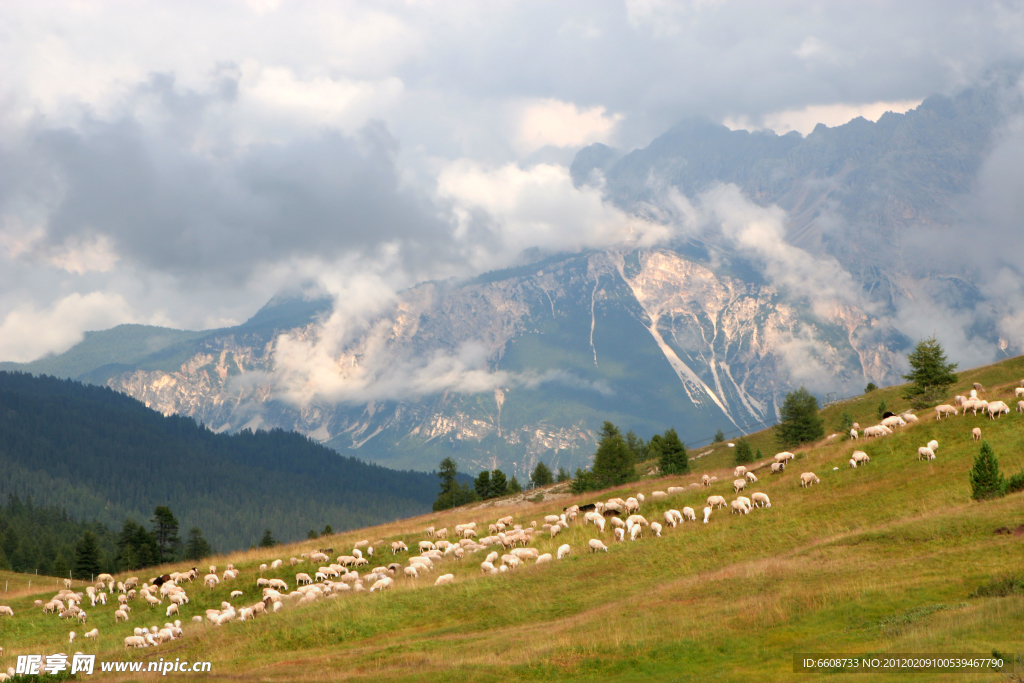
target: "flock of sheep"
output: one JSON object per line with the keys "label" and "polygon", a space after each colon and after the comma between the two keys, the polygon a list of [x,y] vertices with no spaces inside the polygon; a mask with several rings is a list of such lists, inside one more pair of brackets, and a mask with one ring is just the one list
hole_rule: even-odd
{"label": "flock of sheep", "polygon": [[[699,519],[692,506],[663,512],[664,524],[648,520],[639,512],[646,499],[642,492],[630,497],[568,507],[559,515],[547,515],[539,529],[536,521],[518,525],[510,515],[487,525],[487,535],[480,538],[476,521],[457,525],[451,530],[428,527],[417,545],[418,555],[409,556],[406,565],[396,562],[377,566],[360,576],[358,569],[368,565],[375,552],[366,539],[356,543],[350,554],[338,556],[332,564],[327,551],[316,551],[289,558],[291,568],[307,562],[318,568],[296,573],[294,591],[282,578],[263,578],[265,570],[277,571],[285,564],[281,558],[260,566],[255,588],[261,589],[262,599],[241,607],[224,600],[218,609],[207,609],[204,615],[193,615],[192,622],[220,626],[236,621],[245,621],[280,611],[285,605],[306,605],[347,592],[380,592],[394,588],[400,576],[413,583],[434,571],[446,560],[462,561],[468,553],[488,552],[479,567],[484,574],[496,575],[515,570],[529,563],[540,564],[567,558],[573,550],[569,544],[559,546],[554,556],[529,546],[544,535],[553,540],[577,521],[582,512],[582,527],[592,525],[603,535],[610,524],[613,542],[640,541],[648,528],[653,538],[661,538],[663,530]],[[111,574],[102,574],[82,592],[71,591],[71,581],[48,601],[36,600],[34,606],[61,619],[85,625],[90,617],[81,606],[87,599],[93,608],[107,605],[107,595],[117,595],[113,622],[128,622],[137,601],[150,610],[161,608],[169,620],[191,601],[182,584],[195,582],[201,572],[194,568],[157,577],[139,585],[138,576],[116,582]],[[754,491],[749,497],[738,495],[759,478],[744,465],[733,470],[733,501],[719,495],[707,496],[702,522],[708,524],[713,510],[729,507],[732,513],[745,515],[757,508],[772,508],[768,494]],[[162,626],[136,627],[133,634],[124,638],[125,649],[155,647],[184,636],[180,619]],[[977,398],[983,386],[975,384],[968,397],[956,396],[955,406],[937,406],[936,419],[952,413],[982,410],[993,419],[1010,411],[1003,401],[986,402]],[[882,436],[919,419],[911,412],[889,416],[860,433],[867,437]],[[202,579],[202,585],[211,590],[240,578],[240,571],[229,564],[219,577],[214,565]],[[651,501],[666,500],[689,489],[712,486],[718,478],[704,474],[699,483],[652,492]],[[781,474],[796,456],[790,452],[780,452],[768,463],[770,475]],[[919,459],[934,460],[939,444],[933,440],[918,450]],[[848,462],[852,469],[866,464],[872,459],[863,451],[854,451]],[[813,472],[803,472],[799,477],[801,488],[821,483]],[[609,551],[602,537],[588,540],[589,552]],[[392,558],[409,551],[408,546],[401,540],[390,543]],[[453,583],[455,574],[443,573],[432,582],[436,586]],[[13,608],[0,605],[0,616],[14,617]],[[98,627],[84,633],[83,638],[98,639]],[[854,424],[849,437],[858,439],[860,427]],[[245,596],[242,590],[232,590],[230,600]],[[975,426],[971,438],[979,441],[982,431]],[[1024,398],[1024,379],[1014,393]],[[13,669],[0,674],[2,682],[14,674]],[[74,643],[77,633],[70,631],[67,642]],[[1024,412],[1024,399],[1018,402],[1017,412]]]}

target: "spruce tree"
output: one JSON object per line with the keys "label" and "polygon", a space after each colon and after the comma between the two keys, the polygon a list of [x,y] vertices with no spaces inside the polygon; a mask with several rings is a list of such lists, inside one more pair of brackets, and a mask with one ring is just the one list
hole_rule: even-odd
{"label": "spruce tree", "polygon": [[556,481],[560,483],[566,482],[571,480],[570,474],[562,467],[560,467],[556,477]]}
{"label": "spruce tree", "polygon": [[551,485],[554,481],[553,475],[549,467],[541,461],[539,461],[536,466],[530,477],[531,481],[535,487]]}
{"label": "spruce tree", "polygon": [[95,576],[100,573],[100,565],[99,550],[95,536],[92,532],[86,531],[75,547],[75,556],[74,577],[80,579],[91,579]]}
{"label": "spruce tree", "polygon": [[689,468],[688,456],[684,445],[679,438],[674,428],[669,428],[660,439],[660,447],[659,468],[663,474],[679,474],[687,472]]}
{"label": "spruce tree", "polygon": [[601,438],[594,459],[592,470],[593,477],[598,488],[604,488],[621,484],[635,479],[635,472],[632,457],[627,446],[618,429],[611,422],[605,421],[602,427]]}
{"label": "spruce tree", "polygon": [[776,436],[781,445],[785,447],[797,445],[817,440],[824,437],[823,423],[818,414],[818,406],[816,398],[802,386],[799,390],[787,394],[780,410],[780,421],[776,428]]}
{"label": "spruce tree", "polygon": [[987,442],[983,442],[979,454],[975,459],[974,466],[970,473],[970,480],[972,491],[972,497],[976,500],[983,500],[997,498],[1004,495],[1005,486],[1003,476],[999,470],[998,460]]}
{"label": "spruce tree", "polygon": [[437,511],[451,508],[456,506],[456,498],[458,497],[457,466],[453,459],[446,457],[441,462],[437,474],[441,481],[439,494],[433,505],[433,509]]}
{"label": "spruce tree", "polygon": [[[199,527],[192,527],[189,532],[185,547],[185,551],[184,558],[190,560],[198,560],[213,555],[213,549],[207,541]],[[316,532],[311,530],[309,538],[317,538]]]}
{"label": "spruce tree", "polygon": [[179,523],[168,506],[157,506],[154,511],[154,515],[151,521],[153,528],[152,532],[156,543],[157,556],[155,560],[157,564],[173,560],[180,545],[180,540],[178,534]]}
{"label": "spruce tree", "polygon": [[266,548],[270,548],[276,546],[277,542],[273,536],[271,530],[268,528],[266,528],[262,537],[259,544],[259,547]]}
{"label": "spruce tree", "polygon": [[491,486],[490,488],[492,497],[499,497],[507,495],[509,491],[506,476],[501,470],[497,469],[491,473]]}
{"label": "spruce tree", "polygon": [[907,356],[912,372],[902,377],[912,383],[904,393],[904,398],[908,398],[917,409],[928,407],[945,397],[949,386],[958,381],[955,372],[957,364],[948,362],[941,345],[934,336],[918,342],[914,350]]}
{"label": "spruce tree", "polygon": [[521,493],[522,488],[517,479],[514,475],[508,482],[507,487],[508,493],[513,494]]}
{"label": "spruce tree", "polygon": [[327,524],[324,529],[321,533],[321,536],[329,536],[333,534],[334,533],[331,525]]}
{"label": "spruce tree", "polygon": [[492,497],[491,488],[491,481],[490,472],[485,470],[480,473],[474,481],[474,487],[477,494],[480,498],[485,500]]}
{"label": "spruce tree", "polygon": [[735,449],[735,463],[738,465],[744,465],[753,462],[754,456],[751,448],[748,442],[744,438],[737,441]]}
{"label": "spruce tree", "polygon": [[725,438],[724,433],[722,429],[718,429],[713,439],[713,443],[720,443],[724,442]]}
{"label": "spruce tree", "polygon": [[643,440],[631,430],[625,435],[625,440],[627,447],[632,455],[634,462],[641,462],[648,459],[646,446]]}

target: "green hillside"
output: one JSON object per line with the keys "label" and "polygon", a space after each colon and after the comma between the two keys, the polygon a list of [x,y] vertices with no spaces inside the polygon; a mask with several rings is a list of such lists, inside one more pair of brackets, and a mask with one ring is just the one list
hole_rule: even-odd
{"label": "green hillside", "polygon": [[182,532],[199,525],[214,546],[224,549],[246,547],[258,541],[268,526],[278,539],[295,540],[329,524],[336,529],[354,528],[428,510],[437,493],[437,477],[423,472],[399,472],[342,456],[298,434],[280,431],[217,435],[186,417],[160,415],[131,398],[108,389],[55,378],[0,372],[0,500],[13,493],[43,506],[57,506],[77,520],[96,520],[119,530],[126,517],[144,523],[157,505],[169,505],[181,522]]}
{"label": "green hillside", "polygon": [[[406,681],[763,681],[840,680],[845,673],[794,673],[794,654],[966,653],[1011,658],[1021,651],[1024,611],[1024,493],[981,503],[971,500],[968,474],[981,445],[971,439],[971,429],[979,426],[1007,475],[1024,470],[1024,416],[1016,412],[997,420],[971,416],[936,420],[924,410],[919,421],[887,437],[853,442],[829,439],[797,451],[797,460],[780,476],[754,466],[760,480],[746,490],[768,493],[773,506],[737,516],[716,509],[708,524],[688,523],[621,544],[579,520],[553,539],[541,534],[531,545],[544,554],[570,543],[570,557],[544,565],[528,565],[493,577],[480,572],[485,551],[439,561],[433,571],[416,580],[397,576],[394,590],[380,594],[346,592],[304,606],[286,598],[283,611],[250,621],[219,626],[189,621],[228,600],[241,607],[261,599],[256,578],[282,577],[293,591],[296,571],[316,571],[307,561],[292,568],[287,559],[326,544],[346,555],[360,538],[379,550],[369,567],[409,559],[382,550],[399,538],[415,549],[427,526],[448,527],[476,520],[481,530],[506,514],[524,526],[561,512],[565,505],[645,493],[641,514],[661,522],[666,509],[702,508],[708,494],[733,498],[731,451],[724,443],[691,463],[693,472],[685,477],[647,478],[623,488],[566,498],[551,489],[546,500],[446,511],[294,545],[213,558],[219,570],[232,561],[242,575],[211,590],[185,583],[191,602],[183,607],[184,638],[156,647],[125,652],[122,639],[136,627],[164,624],[166,602],[152,609],[136,601],[129,623],[114,625],[113,606],[86,608],[101,637],[76,647],[110,661],[209,660],[213,670],[204,679]],[[8,600],[16,616],[3,618],[4,666],[13,665],[16,654],[65,651],[69,625],[32,607],[32,600],[51,595],[21,589]],[[990,397],[1010,402],[1024,372],[1024,357],[962,374],[958,392],[980,379]],[[896,673],[866,674],[862,680],[1007,681],[1020,679],[988,673]],[[881,398],[896,401],[896,388],[827,408],[826,422],[846,409],[865,426]],[[714,485],[655,500],[652,492],[694,483],[705,473],[719,477]],[[940,442],[936,460],[918,461],[916,449],[932,438]],[[846,463],[855,447],[868,452],[872,462],[853,470]],[[768,432],[750,437],[768,455],[777,451]],[[602,538],[610,552],[591,554],[585,549],[590,538]],[[816,472],[821,484],[802,489],[799,474]],[[284,558],[282,569],[260,571],[259,564]],[[434,587],[437,575],[453,573],[453,585]]]}

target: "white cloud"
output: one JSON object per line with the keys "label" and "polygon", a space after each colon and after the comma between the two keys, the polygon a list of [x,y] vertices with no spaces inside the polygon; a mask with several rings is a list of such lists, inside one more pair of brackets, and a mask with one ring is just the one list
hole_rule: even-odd
{"label": "white cloud", "polygon": [[0,325],[0,358],[18,362],[25,362],[50,354],[62,352],[82,340],[84,331],[106,329],[115,325],[134,321],[134,316],[121,295],[93,292],[83,296],[77,293],[66,296],[54,304],[41,310],[30,304],[24,304],[9,312]]}
{"label": "white cloud", "polygon": [[919,106],[922,99],[876,102],[856,105],[840,104],[808,106],[798,109],[775,112],[764,115],[759,124],[746,117],[728,117],[722,123],[732,129],[760,130],[767,129],[782,135],[795,130],[806,137],[819,123],[831,127],[840,126],[860,116],[871,121],[877,121],[885,112],[904,113]]}
{"label": "white cloud", "polygon": [[615,125],[624,117],[620,114],[607,115],[605,107],[599,106],[580,110],[575,104],[551,99],[527,105],[523,112],[520,127],[518,140],[520,149],[526,153],[548,145],[559,147],[577,147],[597,142],[608,143]]}

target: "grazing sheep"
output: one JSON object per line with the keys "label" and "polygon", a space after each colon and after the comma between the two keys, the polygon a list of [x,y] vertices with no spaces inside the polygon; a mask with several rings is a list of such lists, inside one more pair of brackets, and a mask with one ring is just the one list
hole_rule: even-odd
{"label": "grazing sheep", "polygon": [[608,552],[608,549],[603,542],[598,539],[590,539],[588,543],[591,553],[601,551]]}
{"label": "grazing sheep", "polygon": [[801,487],[807,487],[816,484],[820,483],[819,478],[812,472],[805,472],[800,475]]}
{"label": "grazing sheep", "polygon": [[986,391],[982,385],[982,384],[981,384],[977,382],[973,383],[973,389],[976,391],[984,393]]}
{"label": "grazing sheep", "polygon": [[770,508],[771,504],[770,500],[767,494],[760,492],[756,492],[751,495],[752,504],[759,507]]}
{"label": "grazing sheep", "polygon": [[972,429],[972,439],[975,441],[979,441],[981,438],[981,429],[976,427]]}
{"label": "grazing sheep", "polygon": [[851,456],[852,460],[853,460],[859,464],[864,464],[870,462],[870,458],[865,452],[861,451],[854,451]]}
{"label": "grazing sheep", "polygon": [[618,517],[612,517],[610,520],[611,525],[615,528],[622,528],[626,526],[626,522]]}
{"label": "grazing sheep", "polygon": [[747,514],[749,511],[746,505],[742,501],[738,500],[734,500],[731,502],[732,514]]}
{"label": "grazing sheep", "polygon": [[795,455],[790,452],[780,452],[774,456],[774,460],[778,463],[786,463],[791,460],[795,459]]}
{"label": "grazing sheep", "polygon": [[696,517],[694,509],[691,507],[684,507],[682,511],[680,516],[678,513],[674,516],[677,522],[686,521],[696,522]]}
{"label": "grazing sheep", "polygon": [[381,592],[393,588],[394,584],[394,580],[389,577],[383,577],[375,582],[370,588],[370,592]]}
{"label": "grazing sheep", "polygon": [[853,459],[851,458],[848,462],[851,468],[857,468],[857,462]]}
{"label": "grazing sheep", "polygon": [[884,425],[879,424],[874,426],[869,427],[863,430],[863,434],[867,437],[871,438],[885,436],[891,434],[892,430]]}
{"label": "grazing sheep", "polygon": [[701,482],[702,486],[706,487],[710,487],[711,483],[711,480],[709,475],[706,474],[702,476]]}
{"label": "grazing sheep", "polygon": [[919,459],[922,460],[932,460],[936,457],[934,452],[931,448],[927,447],[921,447],[918,449]]}
{"label": "grazing sheep", "polygon": [[7,606],[0,606],[0,616],[9,616],[13,617],[14,613],[11,607]]}
{"label": "grazing sheep", "polygon": [[849,433],[849,434],[852,439],[857,440],[858,438],[858,433],[856,429],[851,429]]}
{"label": "grazing sheep", "polygon": [[954,396],[954,406],[961,407],[967,399],[967,398],[961,395]]}
{"label": "grazing sheep", "polygon": [[563,559],[568,556],[571,552],[571,546],[568,544],[563,544],[558,548],[556,558],[559,560]]}
{"label": "grazing sheep", "polygon": [[918,417],[914,413],[910,412],[905,412],[900,415],[908,424],[910,423],[919,421]]}
{"label": "grazing sheep", "polygon": [[707,524],[712,512],[712,508],[709,506],[703,509],[703,523]]}
{"label": "grazing sheep", "polygon": [[889,428],[901,427],[906,425],[906,421],[897,415],[893,415],[882,420],[880,423],[881,424]]}
{"label": "grazing sheep", "polygon": [[176,604],[172,604],[167,607],[166,614],[168,618],[173,614],[179,614],[179,606]]}
{"label": "grazing sheep", "polygon": [[535,564],[547,563],[552,561],[552,555],[548,552],[537,557]]}
{"label": "grazing sheep", "polygon": [[1017,406],[1017,412],[1020,413],[1024,413],[1024,401],[1018,401]]}
{"label": "grazing sheep", "polygon": [[734,493],[737,493],[745,488],[746,484],[746,479],[735,479],[733,483]]}
{"label": "grazing sheep", "polygon": [[634,541],[641,537],[642,537],[643,527],[641,524],[634,524],[630,530],[630,540]]}
{"label": "grazing sheep", "polygon": [[83,637],[86,638],[94,639],[98,638],[99,631],[98,628],[94,628],[94,629],[83,634]]}
{"label": "grazing sheep", "polygon": [[454,579],[454,574],[445,574],[438,577],[434,585],[437,586],[449,584],[453,583]]}
{"label": "grazing sheep", "polygon": [[621,527],[616,527],[613,531],[614,540],[618,542],[624,542],[625,529]]}
{"label": "grazing sheep", "polygon": [[996,401],[989,403],[987,409],[990,419],[995,419],[1002,414],[1009,414],[1010,410],[1006,403],[1002,401]]}
{"label": "grazing sheep", "polygon": [[650,527],[655,536],[661,538],[662,525],[656,522],[652,522]]}
{"label": "grazing sheep", "polygon": [[128,621],[128,614],[124,609],[120,609],[114,612],[115,619],[115,623],[122,621]]}
{"label": "grazing sheep", "polygon": [[415,566],[410,565],[410,566],[404,568],[403,572],[406,577],[412,579],[418,578],[418,572]]}
{"label": "grazing sheep", "polygon": [[940,420],[941,418],[950,414],[954,415],[958,415],[957,409],[953,406],[947,404],[943,404],[935,407],[936,416],[936,420]]}
{"label": "grazing sheep", "polygon": [[746,467],[741,465],[742,466],[737,466],[734,470],[734,477],[738,478],[745,476],[748,471]]}
{"label": "grazing sheep", "polygon": [[706,501],[707,506],[712,507],[726,507],[728,503],[724,497],[719,495],[715,495],[713,496],[709,496]]}
{"label": "grazing sheep", "polygon": [[668,494],[663,491],[653,491],[650,497],[654,500],[663,500],[667,498]]}
{"label": "grazing sheep", "polygon": [[783,472],[785,467],[785,463],[772,463],[770,467],[770,474],[778,474]]}
{"label": "grazing sheep", "polygon": [[675,495],[682,493],[686,491],[686,487],[673,487],[667,487],[667,492],[670,496]]}
{"label": "grazing sheep", "polygon": [[933,451],[937,451],[939,447],[939,442],[936,440],[932,440],[927,443],[927,447],[933,450]]}
{"label": "grazing sheep", "polygon": [[747,472],[745,476],[746,480],[750,483],[756,483],[758,480],[757,476],[752,472]]}

